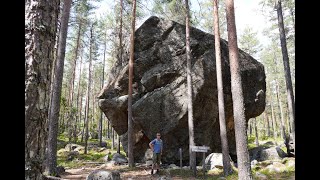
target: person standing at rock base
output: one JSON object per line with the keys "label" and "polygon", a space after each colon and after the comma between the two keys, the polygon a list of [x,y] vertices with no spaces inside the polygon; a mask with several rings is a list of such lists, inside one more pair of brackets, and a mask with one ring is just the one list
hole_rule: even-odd
{"label": "person standing at rock base", "polygon": [[157,169],[156,173],[159,173],[160,169],[160,163],[163,147],[163,143],[161,139],[161,135],[162,134],[158,133],[156,134],[156,138],[149,143],[149,146],[153,152],[153,161],[151,173],[152,175],[155,167]]}

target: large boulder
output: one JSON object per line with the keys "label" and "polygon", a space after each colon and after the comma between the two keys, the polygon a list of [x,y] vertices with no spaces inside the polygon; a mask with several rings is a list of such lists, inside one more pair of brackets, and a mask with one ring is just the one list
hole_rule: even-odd
{"label": "large boulder", "polygon": [[112,157],[112,160],[116,162],[116,164],[120,164],[127,163],[128,162],[127,158],[123,155],[118,153],[114,153]]}
{"label": "large boulder", "polygon": [[86,178],[86,180],[121,180],[120,176],[120,172],[118,171],[102,170],[95,170],[91,172]]}
{"label": "large boulder", "polygon": [[[205,162],[206,166],[210,168],[210,170],[215,168],[219,168],[223,167],[223,154],[221,153],[212,153],[210,154],[205,158]],[[230,162],[232,161],[230,157],[229,156]]]}
{"label": "large boulder", "polygon": [[[179,147],[183,152],[183,163],[188,164],[189,149],[187,94],[185,32],[185,26],[173,21],[166,20],[153,16],[143,23],[135,32],[134,67],[132,108],[133,116],[133,148],[135,162],[142,161],[150,141],[155,138],[157,132],[161,132],[164,145],[162,163],[179,163]],[[190,26],[190,37],[193,95],[194,140],[196,145],[205,145],[210,147],[209,154],[213,152],[221,152],[221,147],[219,126],[216,69],[214,43],[214,36]],[[127,152],[128,104],[128,51],[123,56],[123,61],[117,60],[110,72],[107,82],[98,96],[99,100],[99,106],[106,116],[114,129],[121,137],[122,144]],[[264,66],[247,53],[239,49],[239,58],[245,107],[245,114],[247,121],[251,118],[258,116],[265,110],[265,92],[266,88]],[[221,51],[224,94],[227,130],[228,141],[231,155],[236,153],[230,71],[227,41],[221,39]],[[197,153],[197,162],[201,161],[202,153]]]}
{"label": "large boulder", "polygon": [[259,161],[272,160],[280,160],[285,157],[286,157],[286,154],[282,149],[277,146],[275,147],[271,147],[267,149],[263,149],[260,153]]}

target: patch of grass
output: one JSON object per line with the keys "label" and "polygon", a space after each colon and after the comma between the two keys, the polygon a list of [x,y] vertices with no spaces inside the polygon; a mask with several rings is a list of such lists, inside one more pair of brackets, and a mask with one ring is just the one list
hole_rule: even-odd
{"label": "patch of grass", "polygon": [[79,156],[79,160],[89,161],[102,162],[103,162],[103,157],[107,155],[103,152],[100,153],[100,152],[91,151],[91,150],[86,154],[80,154]]}
{"label": "patch of grass", "polygon": [[251,144],[255,143],[255,136],[248,136],[248,144]]}
{"label": "patch of grass", "polygon": [[62,157],[57,157],[57,164],[58,166],[62,166],[66,168],[79,168],[85,165],[84,164],[84,163],[78,160],[68,161],[66,161],[66,159]]}
{"label": "patch of grass", "polygon": [[194,176],[193,175],[193,174],[192,170],[188,169],[170,169],[169,171],[171,175],[172,176],[185,178]]}
{"label": "patch of grass", "polygon": [[256,147],[256,145],[252,143],[248,143],[248,150],[250,150]]}

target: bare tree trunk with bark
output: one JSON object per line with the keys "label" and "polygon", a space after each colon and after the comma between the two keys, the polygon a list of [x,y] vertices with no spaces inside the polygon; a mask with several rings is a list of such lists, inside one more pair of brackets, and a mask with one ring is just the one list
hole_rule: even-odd
{"label": "bare tree trunk with bark", "polygon": [[295,104],[293,90],[291,76],[289,61],[288,53],[287,48],[285,32],[283,18],[282,11],[281,0],[277,0],[276,9],[277,9],[278,23],[280,38],[281,47],[283,59],[284,68],[286,84],[288,107],[289,111],[289,115],[292,127],[292,131],[293,147],[295,147]]}
{"label": "bare tree trunk with bark", "polygon": [[132,20],[131,22],[132,26],[131,31],[130,50],[129,69],[129,74],[128,93],[128,166],[130,167],[134,167],[133,150],[133,133],[132,114],[132,89],[133,73],[134,53],[134,46],[135,28],[136,8],[136,0],[133,0],[133,6],[132,11],[133,9],[132,16]]}
{"label": "bare tree trunk with bark", "polygon": [[258,148],[259,144],[259,140],[258,133],[257,124],[257,120],[258,119],[254,118],[255,132],[255,143]]}
{"label": "bare tree trunk with bark", "polygon": [[50,86],[52,63],[54,59],[55,50],[54,49],[55,44],[59,9],[59,0],[43,1],[45,0],[26,0],[25,3],[25,180],[39,180],[43,177],[45,153],[47,136],[48,110],[50,99]]}
{"label": "bare tree trunk with bark", "polygon": [[90,31],[90,45],[89,58],[89,62],[88,79],[87,89],[86,102],[85,119],[85,147],[84,154],[87,154],[88,148],[87,146],[88,144],[89,131],[88,130],[89,124],[89,120],[88,116],[89,112],[90,93],[91,81],[91,77],[92,59],[92,55],[93,37],[93,29],[94,25],[92,23]]}
{"label": "bare tree trunk with bark", "polygon": [[220,35],[219,25],[218,4],[218,0],[213,0],[214,15],[214,22],[215,44],[216,64],[217,82],[218,96],[219,118],[220,129],[221,143],[222,148],[223,160],[224,175],[227,176],[232,173],[232,170],[230,162],[229,153],[229,148],[228,143],[226,126],[225,113],[224,99],[223,86],[222,70],[221,59]]}
{"label": "bare tree trunk with bark", "polygon": [[[103,59],[102,79],[101,80],[101,89],[103,88],[104,84],[105,63],[106,48],[107,46],[107,29],[105,32],[104,50]],[[102,144],[102,135],[103,119],[103,111],[101,111],[100,114],[99,129],[99,145],[101,148]]]}
{"label": "bare tree trunk with bark", "polygon": [[279,96],[280,96],[279,93],[279,88],[278,81],[276,81],[276,94],[278,103],[278,107],[280,111],[281,128],[281,133],[284,143],[286,140],[285,128],[284,123],[284,117],[282,107],[282,103]]}
{"label": "bare tree trunk with bark", "polygon": [[270,137],[271,136],[270,127],[269,119],[267,115],[266,110],[263,114],[265,115],[263,115],[264,117],[265,122],[266,120],[267,126],[267,136]]}
{"label": "bare tree trunk with bark", "polygon": [[60,108],[60,104],[62,85],[64,65],[65,52],[66,46],[66,42],[68,30],[68,26],[71,4],[72,0],[64,0],[64,4],[61,19],[61,26],[58,50],[56,67],[54,73],[53,89],[52,96],[52,100],[51,109],[49,109],[49,123],[48,146],[48,154],[47,166],[49,175],[56,175],[57,159],[57,147],[58,127]]}
{"label": "bare tree trunk with bark", "polygon": [[189,30],[190,23],[189,4],[188,0],[185,0],[186,12],[185,14],[186,18],[186,53],[187,69],[186,67],[187,73],[187,87],[188,115],[188,119],[189,139],[189,154],[190,160],[189,165],[190,163],[190,169],[193,169],[195,173],[196,161],[196,157],[194,152],[192,152],[192,146],[195,146],[194,139],[194,130],[193,119],[193,115],[192,90],[192,75],[191,77],[192,71],[191,64],[190,35],[190,28]]}
{"label": "bare tree trunk with bark", "polygon": [[238,177],[242,180],[252,180],[251,168],[250,163],[248,148],[247,137],[246,128],[247,130],[246,124],[246,120],[244,108],[244,100],[242,86],[242,81],[240,72],[239,61],[239,52],[237,42],[237,36],[236,29],[234,8],[234,4],[233,0],[226,0],[227,30],[228,28],[228,43],[230,64],[231,80],[231,86],[233,103],[233,107],[235,130],[236,141],[237,159],[239,172]]}

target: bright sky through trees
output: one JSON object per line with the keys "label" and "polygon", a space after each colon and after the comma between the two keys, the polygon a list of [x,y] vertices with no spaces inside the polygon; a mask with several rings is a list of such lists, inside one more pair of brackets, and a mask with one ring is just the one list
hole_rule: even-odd
{"label": "bright sky through trees", "polygon": [[[234,1],[235,5],[235,9],[236,25],[238,37],[241,35],[246,25],[252,26],[253,30],[258,31],[258,37],[261,44],[266,45],[270,42],[269,41],[268,38],[263,35],[262,32],[264,28],[268,25],[268,23],[267,19],[265,19],[261,13],[261,7],[258,5],[259,1],[257,0],[236,0]],[[96,14],[98,17],[104,14],[105,13],[107,14],[112,13],[114,4],[116,2],[109,0],[103,0],[99,3],[100,7],[96,10]],[[202,2],[202,0],[191,0],[191,11],[197,11],[200,9],[198,4]],[[152,1],[144,1],[144,6],[152,8]],[[136,25],[136,29],[137,28],[150,16],[146,16],[142,21],[138,21]],[[151,12],[145,12],[148,14]],[[220,11],[222,10],[221,8]]]}

